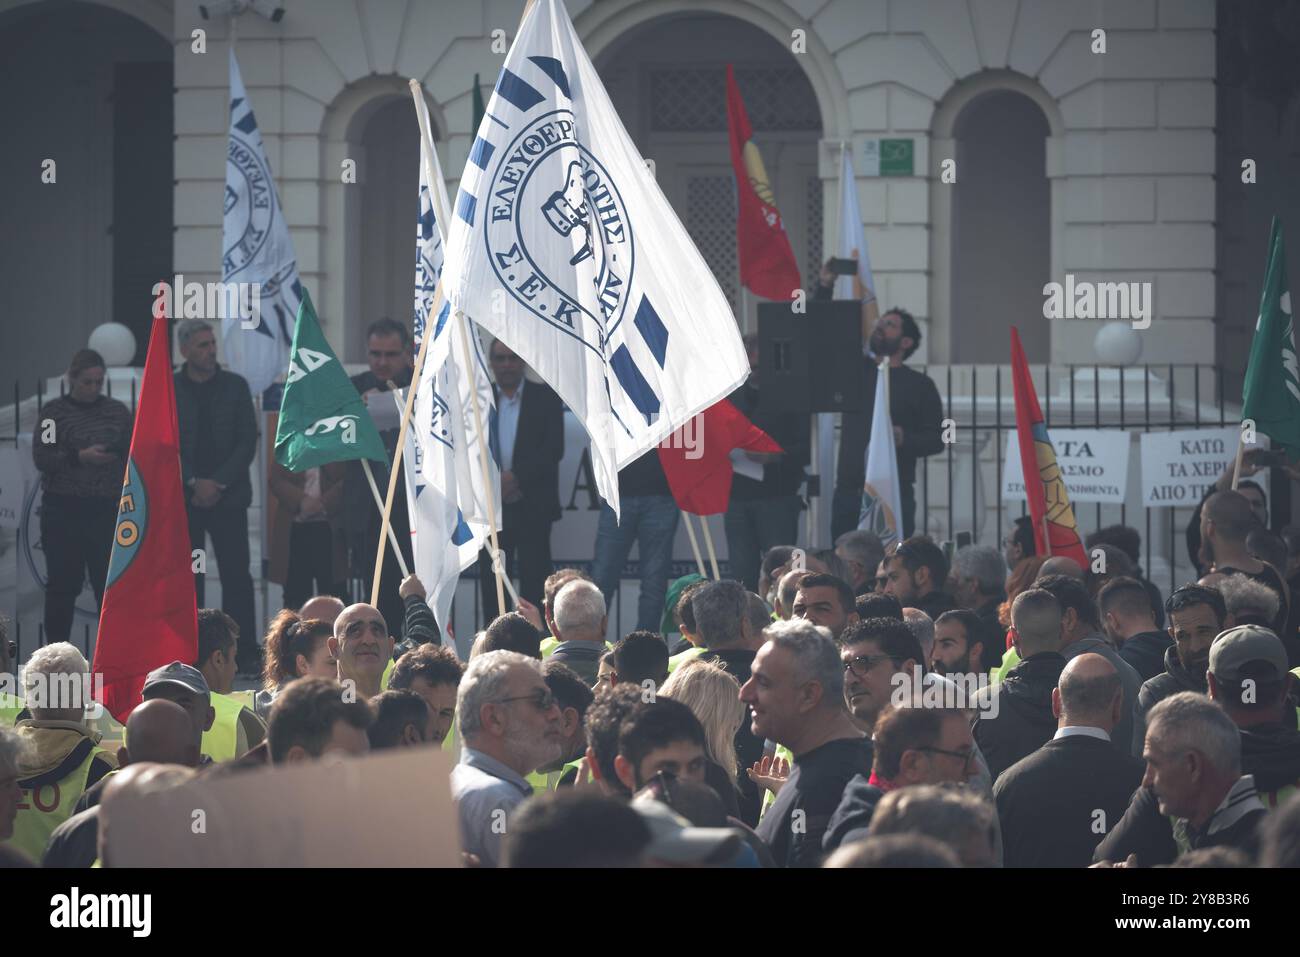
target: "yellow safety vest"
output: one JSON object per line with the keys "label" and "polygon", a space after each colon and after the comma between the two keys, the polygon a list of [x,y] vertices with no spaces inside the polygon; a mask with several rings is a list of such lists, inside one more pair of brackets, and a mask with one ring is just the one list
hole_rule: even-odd
{"label": "yellow safety vest", "polygon": [[[791,751],[783,745],[778,744],[774,753],[774,759],[778,758],[787,761],[792,767],[793,763],[793,756]],[[764,795],[760,812],[760,820],[775,800],[776,794],[770,790],[764,789]]]}
{"label": "yellow safety vest", "polygon": [[560,643],[558,639],[553,636],[549,636],[541,640],[540,647],[540,651],[543,659],[548,658]]}
{"label": "yellow safety vest", "polygon": [[213,692],[210,695],[211,704],[215,711],[215,717],[212,727],[202,735],[201,752],[207,755],[215,762],[231,760],[237,757],[238,743],[239,716],[244,707],[239,701],[229,696]]}
{"label": "yellow safety vest", "polygon": [[1015,648],[1011,647],[1005,651],[1001,664],[990,673],[990,679],[992,683],[997,683],[1002,681],[1010,671],[1014,669],[1021,661]]}
{"label": "yellow safety vest", "polygon": [[252,690],[244,691],[232,691],[227,697],[236,700],[245,708],[255,713],[255,698],[256,692]]}
{"label": "yellow safety vest", "polygon": [[[14,824],[13,836],[7,843],[23,853],[34,862],[39,862],[54,829],[70,817],[77,802],[85,791],[93,761],[98,754],[107,754],[88,738],[78,744],[59,767],[51,772],[17,782],[23,790]],[[72,769],[56,777],[59,771],[68,766]]]}
{"label": "yellow safety vest", "polygon": [[579,757],[565,764],[558,770],[546,773],[534,772],[525,777],[537,793],[555,790],[562,778],[572,770],[576,770],[583,758]]}
{"label": "yellow safety vest", "polygon": [[670,674],[683,664],[705,653],[708,649],[698,646],[693,647],[676,655],[671,656],[668,661],[668,670]]}
{"label": "yellow safety vest", "polygon": [[388,690],[390,676],[395,664],[395,659],[390,658],[381,677],[381,692]]}

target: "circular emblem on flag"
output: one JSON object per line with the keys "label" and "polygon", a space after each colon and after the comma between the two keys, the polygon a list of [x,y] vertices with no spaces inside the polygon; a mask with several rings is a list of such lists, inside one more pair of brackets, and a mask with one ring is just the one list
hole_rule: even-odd
{"label": "circular emblem on flag", "polygon": [[507,291],[531,313],[603,354],[604,344],[624,318],[635,262],[632,226],[619,189],[602,163],[577,140],[575,115],[569,110],[557,110],[535,117],[509,144],[495,152],[498,161],[488,181],[484,236],[492,268]]}
{"label": "circular emblem on flag", "polygon": [[229,243],[223,253],[223,280],[228,281],[256,258],[271,235],[275,205],[273,180],[260,149],[244,136],[231,136],[227,154],[227,171],[224,203],[223,236]]}
{"label": "circular emblem on flag", "polygon": [[111,587],[129,568],[139,549],[139,544],[146,532],[148,515],[147,491],[132,458],[128,463],[119,508],[106,584],[105,588]]}

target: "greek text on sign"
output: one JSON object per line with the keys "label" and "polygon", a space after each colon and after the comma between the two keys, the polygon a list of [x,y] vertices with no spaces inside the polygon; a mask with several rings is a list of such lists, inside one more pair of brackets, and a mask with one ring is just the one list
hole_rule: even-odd
{"label": "greek text on sign", "polygon": [[[1116,430],[1091,430],[1051,429],[1050,434],[1057,459],[1071,502],[1122,503],[1125,498],[1130,444],[1129,433]],[[1008,434],[1002,490],[1002,500],[1024,500],[1025,492],[1018,439],[1014,431]]]}
{"label": "greek text on sign", "polygon": [[1142,504],[1147,507],[1196,506],[1235,456],[1239,432],[1237,427],[1229,427],[1143,434],[1141,438]]}

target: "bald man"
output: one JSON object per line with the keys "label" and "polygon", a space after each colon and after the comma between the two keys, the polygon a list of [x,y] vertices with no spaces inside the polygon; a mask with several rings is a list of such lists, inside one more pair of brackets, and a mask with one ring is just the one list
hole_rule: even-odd
{"label": "bald man", "polygon": [[334,634],[328,641],[329,651],[337,660],[339,682],[356,693],[354,700],[366,701],[381,693],[381,680],[388,662],[392,660],[394,640],[389,633],[384,617],[374,605],[358,603],[345,608],[334,621]]}
{"label": "bald man", "polygon": [[[125,743],[117,752],[120,770],[133,765],[175,765],[193,768],[199,765],[201,756],[189,713],[177,703],[164,699],[152,699],[141,704],[131,713],[126,726]],[[100,805],[107,790],[120,774],[121,770],[112,773],[84,793],[75,808],[75,813],[55,829],[48,842],[41,862],[44,867],[86,868],[91,866],[97,854]]]}
{"label": "bald man", "polygon": [[1202,548],[1214,571],[1228,575],[1240,573],[1272,589],[1280,598],[1279,610],[1271,623],[1272,630],[1279,635],[1285,635],[1290,601],[1289,590],[1278,570],[1253,556],[1247,546],[1247,537],[1260,523],[1252,510],[1250,501],[1238,491],[1227,490],[1214,493],[1206,500],[1201,510],[1201,526]]}
{"label": "bald man", "polygon": [[333,624],[345,608],[344,602],[335,596],[329,595],[319,595],[311,598],[301,606],[298,612],[301,619],[306,620],[319,619]]}
{"label": "bald man", "polygon": [[[107,850],[112,817],[115,811],[131,804],[140,797],[161,792],[187,783],[193,779],[196,773],[194,769],[167,764],[139,762],[115,775],[107,786],[99,808],[99,828],[97,847],[97,855],[103,867],[112,867]],[[169,866],[180,866],[184,863],[185,851],[183,846],[164,848],[172,853],[174,860],[169,862]]]}
{"label": "bald man", "polygon": [[1122,681],[1116,668],[1103,656],[1089,652],[1069,660],[1052,695],[1052,709],[1059,723],[1054,737],[1041,748],[1011,766],[998,779],[993,788],[1003,835],[1004,863],[1006,867],[1086,867],[1091,863],[1094,850],[1111,826],[1119,821],[1144,773],[1143,762],[1110,745],[1110,737],[1120,720],[1124,700]]}
{"label": "bald man", "polygon": [[1037,578],[1041,579],[1050,575],[1067,575],[1081,581],[1085,580],[1085,572],[1074,559],[1063,556],[1054,556],[1045,560],[1038,573]]}

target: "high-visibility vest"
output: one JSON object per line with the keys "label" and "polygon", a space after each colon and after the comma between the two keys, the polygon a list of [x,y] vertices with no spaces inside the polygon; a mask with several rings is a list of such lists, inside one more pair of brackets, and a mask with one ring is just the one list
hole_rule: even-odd
{"label": "high-visibility vest", "polygon": [[549,636],[541,640],[540,647],[540,652],[543,659],[547,658],[553,653],[555,649],[560,643],[558,639],[553,636]]}
{"label": "high-visibility vest", "polygon": [[390,676],[396,662],[391,656],[381,677],[380,687],[382,692],[388,690]]}
{"label": "high-visibility vest", "polygon": [[252,690],[246,690],[244,691],[232,691],[227,697],[236,700],[245,708],[255,713],[255,698],[256,692]]}
{"label": "high-visibility vest", "polygon": [[698,646],[693,647],[676,655],[671,656],[668,661],[668,670],[670,674],[683,664],[705,653],[708,649]]}
{"label": "high-visibility vest", "polygon": [[562,778],[572,770],[576,770],[583,758],[580,757],[563,765],[560,769],[550,772],[544,773],[536,771],[526,776],[526,780],[533,786],[535,792],[539,793],[555,790]]}
{"label": "high-visibility vest", "polygon": [[87,737],[77,744],[60,765],[52,771],[19,781],[22,793],[14,823],[13,837],[6,843],[25,854],[34,862],[40,861],[52,832],[72,815],[74,807],[86,789],[93,761],[98,754],[107,754]]}
{"label": "high-visibility vest", "polygon": [[[774,759],[782,759],[789,763],[792,768],[793,765],[793,755],[791,751],[783,745],[777,744],[774,754]],[[760,819],[774,802],[776,798],[776,794],[770,790],[764,789],[764,795],[760,812]]]}
{"label": "high-visibility vest", "polygon": [[239,701],[229,696],[214,692],[210,693],[210,702],[215,711],[215,717],[211,728],[202,735],[201,752],[207,755],[215,762],[227,761],[239,757],[238,746],[239,717],[244,707]]}
{"label": "high-visibility vest", "polygon": [[1006,649],[1001,664],[990,673],[990,681],[993,683],[1001,682],[1021,661],[1015,647]]}

